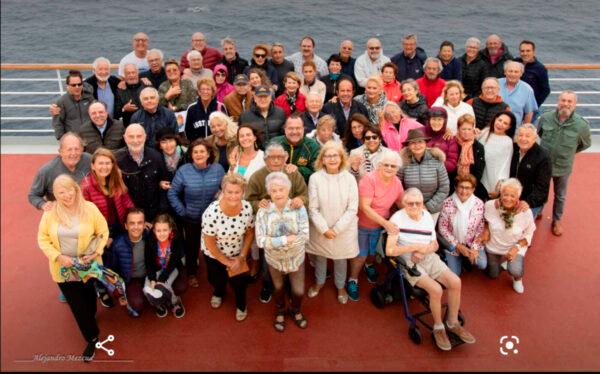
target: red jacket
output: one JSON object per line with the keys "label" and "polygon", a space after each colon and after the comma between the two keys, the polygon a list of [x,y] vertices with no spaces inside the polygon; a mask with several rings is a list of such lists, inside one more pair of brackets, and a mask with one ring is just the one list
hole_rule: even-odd
{"label": "red jacket", "polygon": [[[108,201],[109,197],[105,196],[101,190],[95,177],[92,171],[84,177],[84,178],[81,182],[81,187],[84,198],[96,205],[102,214],[108,221],[109,215]],[[118,219],[122,226],[125,222],[125,214],[127,209],[134,207],[134,205],[127,191],[121,194],[114,194],[113,198],[118,215]]]}
{"label": "red jacket", "polygon": [[[212,71],[216,64],[222,59],[222,55],[217,49],[206,46],[201,52],[203,59],[203,68],[209,69]],[[180,68],[183,73],[184,68],[189,68],[189,62],[187,58],[187,54],[192,50],[188,49],[181,55],[180,64]]]}
{"label": "red jacket", "polygon": [[423,76],[415,81],[419,86],[421,94],[425,95],[428,108],[431,108],[436,99],[441,96],[443,89],[445,85],[445,80],[438,78],[432,81]]}
{"label": "red jacket", "polygon": [[398,82],[395,78],[393,81],[388,83],[384,83],[384,84],[383,88],[385,93],[388,100],[393,102],[395,103],[399,103],[402,99],[402,95],[400,86],[400,82]]}
{"label": "red jacket", "polygon": [[[285,92],[279,96],[275,99],[274,104],[284,110],[286,118],[292,114],[290,107],[287,101]],[[306,99],[304,95],[298,91],[296,100],[295,104],[296,108],[296,112],[299,113],[306,111]]]}

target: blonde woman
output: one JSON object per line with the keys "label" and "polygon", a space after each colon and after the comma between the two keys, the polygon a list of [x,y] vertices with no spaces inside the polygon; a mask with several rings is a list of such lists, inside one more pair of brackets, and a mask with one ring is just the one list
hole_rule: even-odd
{"label": "blonde woman", "polygon": [[210,114],[209,119],[209,126],[212,134],[205,139],[212,144],[215,155],[215,162],[219,163],[225,171],[229,170],[230,164],[229,166],[228,155],[235,146],[237,130],[238,126],[230,117],[223,113],[218,111]]}
{"label": "blonde woman", "polygon": [[348,170],[349,165],[348,156],[340,142],[328,141],[322,148],[315,163],[316,172],[311,175],[309,182],[309,210],[310,226],[307,253],[314,255],[316,283],[310,287],[307,294],[311,298],[317,296],[324,285],[326,276],[327,259],[333,260],[334,268],[334,280],[337,291],[337,300],[342,304],[346,304],[348,300],[348,294],[345,288],[347,269],[347,260],[355,257],[359,254],[358,241],[358,186],[355,178]]}
{"label": "blonde woman", "polygon": [[377,125],[381,122],[380,118],[382,117],[384,107],[388,102],[384,89],[384,84],[380,75],[373,75],[367,79],[365,87],[365,94],[356,96],[355,100],[365,106],[368,112],[368,117],[370,122]]}
{"label": "blonde woman", "polygon": [[315,140],[321,147],[325,144],[330,141],[341,143],[340,136],[334,132],[336,126],[336,122],[334,117],[330,115],[323,115],[318,121],[315,129],[308,133],[307,137]]}
{"label": "blonde woman", "polygon": [[[76,181],[65,173],[57,177],[53,184],[53,189],[56,200],[54,206],[43,214],[38,231],[38,244],[40,248],[48,258],[51,275],[65,297],[77,322],[79,328],[87,343],[86,347],[82,355],[84,361],[90,361],[94,358],[95,345],[99,336],[99,331],[95,316],[96,312],[96,297],[94,282],[68,281],[61,273],[61,268],[68,268],[74,266],[76,261],[86,264],[96,261],[101,263],[101,256],[108,239],[109,233],[107,222],[97,207],[91,202],[85,201],[80,188]],[[93,254],[83,255],[88,252],[88,247],[95,247]]]}
{"label": "blonde woman", "polygon": [[446,82],[445,86],[442,91],[442,95],[438,98],[437,98],[432,107],[443,107],[446,111],[448,116],[447,119],[447,130],[451,131],[454,136],[457,132],[457,124],[458,120],[462,115],[467,114],[474,116],[474,112],[472,106],[464,102],[465,95],[463,86],[459,81],[451,80]]}

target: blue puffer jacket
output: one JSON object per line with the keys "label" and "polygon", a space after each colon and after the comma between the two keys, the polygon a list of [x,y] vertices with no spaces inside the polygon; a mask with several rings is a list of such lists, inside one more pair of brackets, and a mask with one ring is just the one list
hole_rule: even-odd
{"label": "blue puffer jacket", "polygon": [[[126,231],[115,239],[112,244],[112,255],[110,260],[110,264],[105,264],[120,275],[124,280],[126,284],[131,280],[131,276],[133,272],[133,244],[130,240]],[[143,235],[143,240],[147,242],[149,233],[146,229]]]}
{"label": "blue puffer jacket", "polygon": [[176,213],[184,219],[191,222],[199,222],[204,211],[212,201],[216,200],[216,195],[220,187],[221,181],[225,174],[222,166],[218,163],[212,164],[205,168],[201,169],[191,163],[182,166],[178,169],[172,182],[167,194],[169,202],[174,209]]}

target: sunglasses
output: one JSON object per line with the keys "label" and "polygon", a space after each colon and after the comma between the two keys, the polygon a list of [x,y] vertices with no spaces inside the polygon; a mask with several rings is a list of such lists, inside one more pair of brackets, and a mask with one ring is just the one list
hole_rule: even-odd
{"label": "sunglasses", "polygon": [[379,136],[375,135],[370,135],[364,136],[364,139],[367,140],[378,140],[379,138]]}
{"label": "sunglasses", "polygon": [[266,54],[255,54],[254,57],[257,58],[266,58]]}
{"label": "sunglasses", "polygon": [[217,76],[225,76],[227,75],[223,72],[218,72],[214,75]]}
{"label": "sunglasses", "polygon": [[79,87],[83,86],[83,83],[75,83],[73,84],[69,84],[69,86],[74,87]]}

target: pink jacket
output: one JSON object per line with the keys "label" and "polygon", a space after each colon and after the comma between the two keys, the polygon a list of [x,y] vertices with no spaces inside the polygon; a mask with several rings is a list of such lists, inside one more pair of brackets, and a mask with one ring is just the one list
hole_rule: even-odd
{"label": "pink jacket", "polygon": [[385,121],[381,129],[383,139],[387,148],[391,149],[395,151],[400,151],[403,147],[402,143],[407,139],[408,134],[409,130],[416,129],[424,126],[412,118],[403,117],[400,122],[399,131],[397,131],[395,127],[391,122]]}

